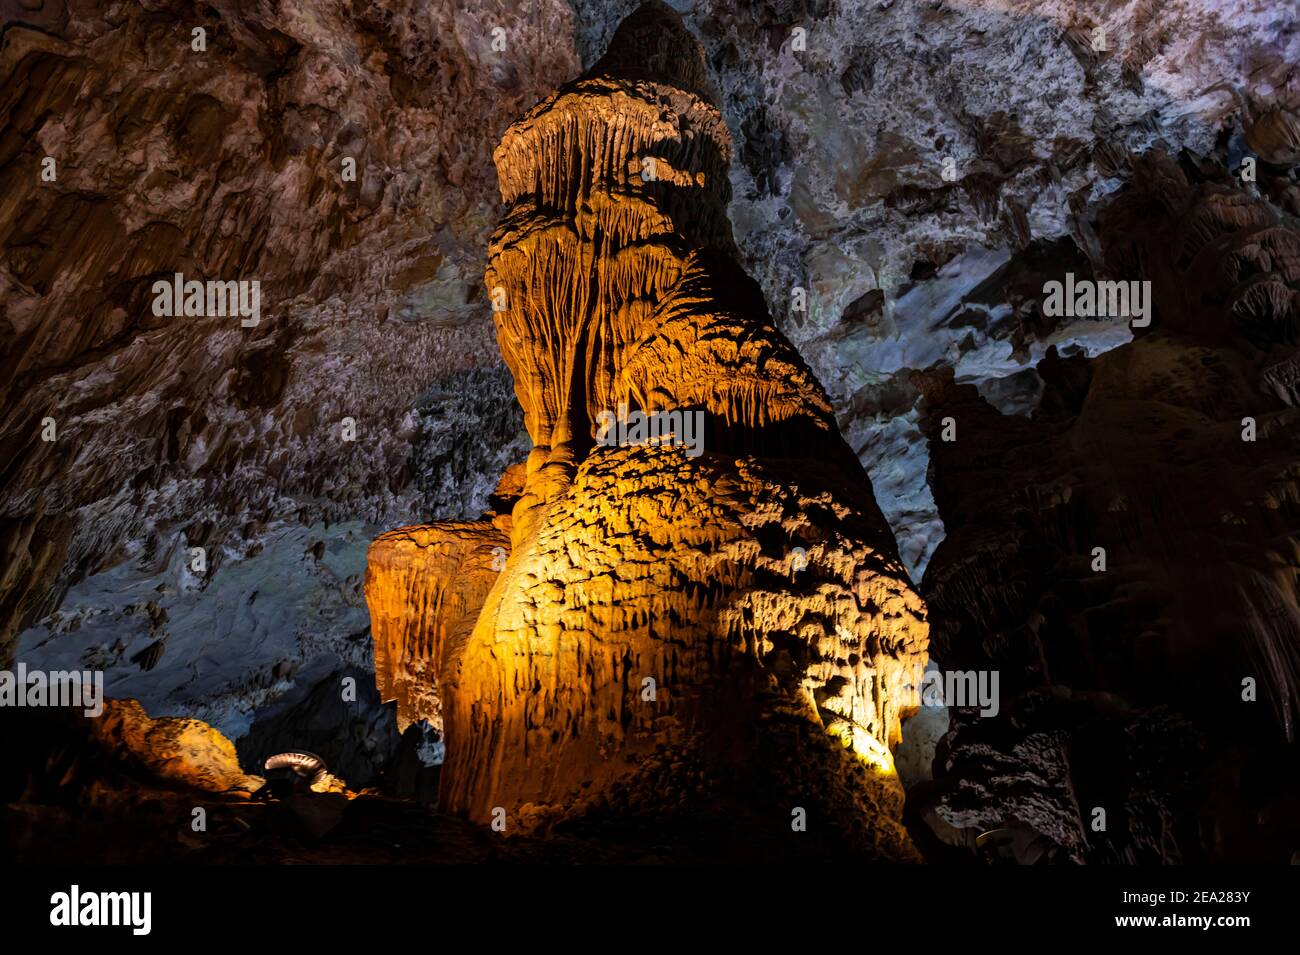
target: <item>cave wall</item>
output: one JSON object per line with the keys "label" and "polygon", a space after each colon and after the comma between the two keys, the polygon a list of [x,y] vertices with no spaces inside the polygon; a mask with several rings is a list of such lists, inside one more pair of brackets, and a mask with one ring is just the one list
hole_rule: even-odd
{"label": "cave wall", "polygon": [[[0,388],[6,395],[0,430],[0,643],[35,666],[102,665],[113,692],[145,699],[150,711],[201,716],[235,737],[302,680],[331,680],[373,659],[362,592],[366,547],[379,529],[410,521],[478,517],[503,467],[524,457],[529,443],[494,336],[482,282],[482,251],[501,207],[490,154],[510,120],[597,58],[633,1],[478,5],[452,2],[117,2],[4,0],[0,61],[0,161],[7,187],[0,201]],[[824,386],[839,427],[866,466],[907,568],[917,581],[946,530],[928,484],[923,397],[911,374],[944,359],[1001,412],[1027,415],[1046,388],[1036,365],[1054,344],[1065,357],[1096,356],[1126,342],[1128,330],[1089,322],[1046,322],[1037,307],[1044,270],[1091,269],[1101,252],[1087,215],[1132,179],[1132,156],[1156,148],[1240,156],[1253,125],[1240,96],[1270,103],[1296,96],[1294,22],[1267,0],[1115,4],[1096,2],[697,2],[676,4],[699,41],[734,145],[729,218],[742,265],[772,304],[772,318]],[[224,320],[155,318],[147,307],[150,280],[178,269],[202,278],[258,278],[263,284],[263,321],[250,330]],[[1292,393],[1293,366],[1277,362],[1264,378],[1273,394]],[[191,546],[207,548],[206,576],[189,571]],[[1295,196],[1281,188],[1271,201],[1295,215]],[[343,157],[357,158],[357,182],[342,181]],[[358,440],[341,440],[342,417],[358,421]],[[1105,26],[1110,50],[1090,48],[1095,27]],[[41,441],[44,417],[55,418],[60,438]],[[57,180],[41,180],[44,156],[56,159]],[[795,287],[808,291],[807,311],[792,308]],[[191,30],[202,26],[208,49],[194,51]],[[492,49],[496,25],[506,28],[506,50]]]}
{"label": "cave wall", "polygon": [[[514,53],[509,65],[490,51],[490,28],[470,5],[70,3],[59,18],[5,24],[2,163],[8,187],[0,211],[5,280],[0,295],[8,341],[3,368],[5,420],[0,439],[7,548],[6,654],[15,631],[54,607],[69,581],[106,565],[126,540],[183,529],[187,541],[213,545],[230,528],[296,511],[295,519],[383,518],[418,511],[422,503],[408,464],[418,395],[439,379],[461,370],[498,364],[478,296],[479,250],[495,199],[487,155],[503,124],[573,66],[572,53],[546,39],[570,28],[563,6],[529,4],[512,18]],[[151,313],[151,283],[178,271],[193,279],[259,280],[263,312],[256,328],[221,318],[157,318]],[[40,422],[48,416],[58,424],[58,439],[43,442]],[[341,440],[342,418],[355,420],[359,440]],[[45,156],[56,160],[57,180],[41,179]],[[207,31],[204,51],[192,49],[194,29]],[[356,181],[344,180],[343,159],[356,162]]]}
{"label": "cave wall", "polygon": [[[365,548],[376,525],[481,510],[501,467],[521,452],[522,422],[513,408],[481,290],[481,252],[498,200],[489,154],[506,122],[575,69],[570,11],[561,4],[505,5],[490,14],[469,3],[60,3],[4,5],[0,161],[7,186],[0,202],[0,313],[3,317],[0,531],[3,535],[0,656],[12,660],[23,629],[22,656],[34,664],[84,660],[107,669],[111,692],[140,696],[152,710],[201,715],[237,736],[264,705],[301,679],[336,678],[341,667],[371,662],[361,588]],[[238,318],[154,317],[151,284],[178,271],[193,279],[260,281],[261,322],[245,329]],[[509,56],[491,49],[497,20],[509,26]],[[205,548],[205,570],[192,571],[192,547]],[[46,418],[56,422],[57,440],[41,440]],[[46,156],[55,159],[53,182],[42,179]],[[344,440],[345,417],[355,422],[355,440]]]}
{"label": "cave wall", "polygon": [[[951,667],[997,670],[1001,675],[1002,711],[984,719],[969,708],[953,709],[953,727],[939,743],[934,784],[913,792],[917,813],[949,844],[963,845],[982,830],[1015,832],[1021,860],[1052,858],[1098,863],[1291,861],[1300,843],[1295,747],[1300,701],[1300,412],[1267,385],[1265,372],[1300,355],[1300,222],[1211,162],[1181,164],[1155,151],[1134,161],[1134,178],[1095,218],[1103,259],[1115,272],[1152,283],[1154,313],[1133,341],[1095,358],[1049,356],[1038,367],[1047,387],[1033,417],[1005,416],[945,367],[920,374],[931,453],[931,487],[950,533],[938,549],[921,586],[933,614],[935,653]],[[1260,171],[1295,188],[1282,169]]]}

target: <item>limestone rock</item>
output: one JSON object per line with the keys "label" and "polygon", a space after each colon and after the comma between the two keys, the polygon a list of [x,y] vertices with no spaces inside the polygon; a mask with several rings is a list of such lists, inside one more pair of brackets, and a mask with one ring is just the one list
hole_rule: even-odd
{"label": "limestone rock", "polygon": [[406,527],[379,536],[369,548],[366,589],[375,651],[375,679],[383,700],[396,699],[399,732],[404,732],[411,723],[425,720],[439,729],[442,724],[442,709],[438,691],[445,661],[457,657],[508,554],[509,536],[492,520]]}
{"label": "limestone rock", "polygon": [[[453,0],[428,6],[406,0],[110,3],[8,2],[0,58],[0,338],[0,392],[0,655],[54,668],[85,653],[105,665],[111,695],[140,698],[150,711],[197,716],[242,740],[277,701],[305,698],[308,678],[373,659],[353,568],[334,579],[296,565],[304,535],[328,541],[325,563],[359,565],[380,527],[478,516],[499,472],[528,443],[498,350],[481,281],[482,251],[502,210],[490,157],[509,121],[598,58],[635,0]],[[1077,221],[1132,176],[1130,156],[1149,150],[1287,159],[1285,116],[1254,125],[1298,98],[1300,39],[1269,0],[1115,4],[1105,0],[1021,0],[771,3],[699,0],[677,5],[705,52],[638,41],[614,70],[644,81],[669,62],[679,88],[717,98],[732,141],[730,216],[741,264],[829,396],[842,434],[864,464],[914,580],[944,532],[925,479],[928,457],[910,371],[946,359],[1003,412],[1028,413],[1043,388],[1035,367],[1049,345],[1094,355],[1128,338],[1090,322],[1042,323],[1019,288],[1028,262],[1089,249]],[[258,278],[263,284],[263,322],[253,330],[202,318],[157,319],[149,310],[149,280],[178,268],[202,278]],[[130,607],[155,599],[171,614],[163,656],[147,674],[130,661],[157,637]],[[1259,189],[1281,209],[1300,215],[1300,189],[1279,166],[1260,165]],[[179,557],[196,545],[208,548],[209,575],[189,575]],[[38,439],[43,417],[55,417],[61,438],[50,446]],[[1105,26],[1109,50],[1092,51],[1090,29]],[[339,439],[341,418],[355,418],[358,440]],[[44,156],[57,160],[57,180],[41,181]],[[207,51],[191,49],[191,29],[206,29]],[[343,181],[343,159],[357,159],[357,181]],[[319,528],[357,526],[356,541]]]}
{"label": "limestone rock", "polygon": [[[456,511],[476,498],[473,473],[448,505],[444,490],[422,491],[412,452],[422,427],[456,426],[456,421],[422,422],[415,409],[423,392],[471,372],[501,368],[479,291],[481,249],[497,210],[489,154],[506,123],[575,69],[568,7],[558,0],[507,2],[495,11],[510,28],[510,56],[491,51],[495,23],[476,2],[416,5],[397,0],[342,4],[312,0],[291,4],[160,0],[148,3],[7,4],[0,48],[0,164],[7,185],[0,199],[1,462],[0,501],[0,662],[12,658],[14,634],[56,608],[71,585],[122,560],[122,551],[160,533],[216,548],[254,522],[368,520],[386,525],[418,519],[429,502]],[[256,327],[242,328],[238,317],[154,315],[151,284],[180,272],[189,280],[259,281],[261,313]],[[355,420],[357,440],[341,439],[343,418]],[[57,440],[41,440],[44,419],[57,422]],[[207,42],[196,51],[191,31],[202,29]],[[54,179],[42,178],[46,156],[54,161]]]}
{"label": "limestone rock", "polygon": [[[450,584],[451,558],[394,558],[403,531],[377,542],[367,588],[378,631],[397,632],[403,615],[416,622],[396,644],[443,656],[447,757],[442,781],[445,806],[486,823],[502,810],[522,828],[624,825],[634,818],[688,833],[719,825],[790,834],[792,813],[861,855],[907,860],[914,854],[900,824],[901,795],[889,753],[914,705],[908,686],[926,659],[925,611],[909,585],[860,465],[839,436],[825,391],[769,317],[759,290],[737,266],[726,211],[730,142],[694,41],[669,7],[647,2],[623,24],[602,61],[512,125],[495,154],[506,213],[492,240],[486,284],[495,304],[498,335],[534,445],[512,520],[510,556],[488,594],[467,642],[456,653],[443,635],[472,601],[458,596],[445,617],[420,611],[443,593],[478,592],[478,583]],[[673,442],[607,441],[609,415],[677,413]],[[488,543],[454,526],[415,529],[440,554]],[[687,445],[684,413],[705,421],[700,444]],[[715,818],[728,804],[743,807],[727,822]]]}
{"label": "limestone rock", "polygon": [[185,718],[150,718],[137,701],[105,699],[103,713],[97,717],[84,717],[79,711],[53,710],[11,710],[5,715],[16,749],[5,777],[27,773],[29,797],[47,789],[69,792],[103,788],[108,792],[129,790],[134,787],[161,788],[246,797],[261,786],[262,779],[242,772],[232,741],[203,722]]}
{"label": "limestone rock", "polygon": [[[927,449],[918,427],[918,394],[907,387],[908,374],[944,360],[1006,413],[1029,413],[1042,386],[1033,369],[1049,347],[1095,355],[1127,341],[1126,331],[1083,320],[1044,324],[1027,308],[1014,279],[1024,264],[1063,244],[1087,249],[1078,219],[1105,202],[1129,177],[1130,158],[1155,148],[1204,156],[1221,149],[1238,157],[1251,149],[1244,137],[1260,117],[1300,103],[1300,36],[1273,0],[1189,0],[1119,3],[1108,0],[771,0],[742,4],[727,0],[694,0],[676,5],[703,45],[735,145],[730,212],[744,269],[758,281],[778,323],[829,392],[843,434],[870,472],[877,501],[892,525],[905,564],[916,581],[945,531],[926,483]],[[618,24],[640,0],[573,0],[579,52],[585,65],[599,58]],[[1285,176],[1259,177],[1280,207],[1300,216],[1300,189]]]}
{"label": "limestone rock", "polygon": [[[936,654],[946,668],[992,668],[1001,672],[1002,711],[992,719],[955,709],[952,732],[939,746],[935,790],[919,798],[952,828],[947,839],[960,842],[962,830],[1019,827],[1047,840],[1064,858],[1096,862],[1285,861],[1300,835],[1285,819],[1300,794],[1293,753],[1300,692],[1300,415],[1261,387],[1262,370],[1294,347],[1300,234],[1260,200],[1222,181],[1202,179],[1156,153],[1141,161],[1133,184],[1100,213],[1098,231],[1105,260],[1121,274],[1153,282],[1153,322],[1133,342],[1091,360],[1054,358],[1039,365],[1048,387],[1034,419],[1001,415],[969,385],[955,384],[949,368],[923,375],[935,497],[949,531],[924,579]],[[956,441],[940,438],[943,419],[956,421]],[[1108,815],[1104,831],[1092,825],[1098,808]],[[1263,309],[1254,293],[1273,288]]]}
{"label": "limestone rock", "polygon": [[135,700],[118,701],[108,700],[102,718],[90,722],[92,744],[145,771],[160,781],[190,788],[212,792],[255,789],[261,781],[241,771],[234,747],[230,740],[198,720],[179,718],[150,719]]}

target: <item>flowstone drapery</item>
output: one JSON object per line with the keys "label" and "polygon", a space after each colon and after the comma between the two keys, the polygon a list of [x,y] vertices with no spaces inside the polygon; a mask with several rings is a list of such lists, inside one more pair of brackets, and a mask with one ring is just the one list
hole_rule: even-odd
{"label": "flowstone drapery", "polygon": [[[485,285],[496,310],[498,336],[534,446],[522,475],[509,473],[498,495],[503,510],[480,521],[407,528],[381,536],[372,547],[367,583],[381,692],[398,700],[401,721],[441,719],[447,741],[442,804],[475,819],[529,827],[647,823],[682,837],[735,830],[834,841],[850,852],[911,859],[890,752],[916,699],[910,688],[926,659],[927,625],[861,466],[840,436],[821,385],[769,317],[760,290],[737,265],[728,218],[730,143],[698,46],[671,9],[648,3],[622,24],[605,57],[584,77],[560,89],[508,129],[495,155],[506,212],[492,239]],[[702,451],[685,447],[677,434],[653,444],[597,441],[610,414],[687,413],[704,422]]]}

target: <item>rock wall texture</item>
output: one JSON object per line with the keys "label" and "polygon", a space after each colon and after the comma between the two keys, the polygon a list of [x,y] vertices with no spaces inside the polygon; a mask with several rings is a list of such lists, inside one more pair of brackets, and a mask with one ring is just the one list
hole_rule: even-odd
{"label": "rock wall texture", "polygon": [[[388,521],[422,512],[408,459],[419,420],[412,410],[420,393],[447,374],[496,364],[489,325],[475,301],[481,244],[495,204],[487,155],[505,123],[575,67],[571,55],[545,38],[569,30],[567,8],[528,3],[510,18],[515,67],[491,52],[491,30],[472,5],[383,3],[72,3],[5,25],[0,157],[8,183],[0,210],[6,350],[1,381],[6,412],[2,433],[6,650],[15,630],[56,606],[70,582],[103,566],[126,541],[176,531],[215,550],[226,531],[295,512],[297,520],[354,518]],[[188,278],[261,281],[262,321],[251,329],[230,318],[154,318],[150,285],[177,272]],[[42,441],[41,421],[49,416],[58,424],[58,440]],[[354,419],[358,440],[342,441],[340,421]],[[56,181],[41,179],[45,156],[55,159]],[[206,30],[205,50],[194,50],[194,29]],[[355,160],[355,181],[344,177],[343,160]]]}
{"label": "rock wall texture", "polygon": [[65,712],[9,711],[4,721],[15,749],[3,779],[6,803],[27,800],[34,803],[78,789],[101,787],[106,794],[126,779],[136,785],[179,788],[210,794],[234,793],[245,799],[262,785],[263,779],[243,773],[232,742],[199,720],[176,718],[152,719],[135,700],[105,700],[103,715],[90,721]]}
{"label": "rock wall texture", "polygon": [[[979,830],[1005,828],[1018,832],[1021,858],[1099,862],[1287,861],[1300,846],[1294,749],[1300,704],[1300,412],[1266,385],[1264,371],[1296,356],[1300,311],[1300,222],[1250,192],[1214,162],[1182,165],[1156,152],[1135,161],[1133,181],[1095,218],[1099,271],[1150,280],[1155,304],[1151,325],[1132,342],[1091,360],[1050,355],[1037,367],[1048,384],[1033,418],[1004,416],[945,369],[919,376],[926,400],[934,495],[949,530],[922,583],[932,614],[936,652],[949,666],[999,669],[1002,675],[1003,711],[992,720],[958,708],[935,767],[935,788],[912,794],[937,832],[958,845]],[[1294,195],[1290,177],[1264,169],[1262,189]],[[955,441],[940,437],[945,419],[956,426]],[[1095,810],[1106,811],[1105,829],[1094,827]]]}
{"label": "rock wall texture", "polygon": [[[198,6],[173,0],[0,0],[0,532],[0,657],[47,668],[103,668],[110,696],[138,698],[151,714],[203,718],[236,742],[242,758],[288,737],[360,780],[391,756],[392,713],[375,700],[338,709],[340,681],[375,666],[363,586],[368,545],[386,527],[510,512],[492,492],[501,473],[534,445],[495,338],[481,257],[504,210],[491,156],[513,119],[599,58],[636,0],[505,1],[487,6],[465,0],[218,0]],[[1079,364],[1130,341],[1126,325],[1043,315],[1041,284],[1068,270],[1091,275],[1117,252],[1099,239],[1097,215],[1140,176],[1142,155],[1162,149],[1197,187],[1255,156],[1268,174],[1240,190],[1282,215],[1297,215],[1293,174],[1300,51],[1293,9],[1270,0],[947,0],[673,0],[704,51],[703,93],[715,96],[735,150],[698,189],[717,197],[730,179],[729,231],[702,218],[694,236],[701,256],[620,254],[630,280],[666,282],[688,262],[701,300],[732,257],[757,282],[775,325],[803,357],[773,378],[811,377],[821,388],[788,392],[830,407],[839,431],[864,465],[914,582],[946,532],[930,483],[925,398],[913,373],[945,363],[998,412],[1007,431],[1079,408]],[[153,316],[150,285],[178,269],[193,278],[261,281],[262,317],[254,329],[223,318]],[[1230,362],[1234,409],[1255,381],[1294,407],[1300,362],[1277,348]],[[1197,290],[1222,267],[1277,276],[1283,251],[1268,237],[1238,249],[1216,244],[1180,274]],[[1159,365],[1162,383],[1185,400],[1206,384],[1187,350],[1148,346],[1125,353]],[[1229,282],[1235,311],[1286,323],[1278,280]],[[575,357],[626,362],[629,314],[610,322],[610,341],[575,343]],[[537,401],[537,416],[571,427],[589,396],[579,386]],[[393,693],[402,722],[440,702]],[[1163,315],[1185,314],[1193,295],[1165,292]],[[652,365],[690,322],[643,352]],[[727,279],[727,305],[760,295]],[[1271,602],[1283,585],[1252,558]],[[206,548],[206,571],[192,570],[190,548]],[[634,378],[596,386],[633,395]],[[1203,468],[1232,482],[1245,480],[1208,461]],[[55,420],[57,440],[41,441],[44,418]],[[343,440],[343,418],[357,422],[355,441]],[[571,288],[552,297],[605,295]]]}
{"label": "rock wall texture", "polygon": [[[502,467],[522,453],[522,429],[481,296],[482,248],[499,204],[489,156],[507,122],[577,69],[570,42],[571,16],[564,4],[501,4],[491,16],[472,3],[52,2],[5,5],[0,55],[0,163],[7,185],[0,200],[0,387],[5,411],[0,426],[0,659],[19,653],[33,664],[82,655],[108,670],[110,694],[138,696],[154,711],[198,715],[242,736],[264,706],[304,680],[335,680],[341,666],[371,666],[361,585],[365,549],[377,526],[481,511]],[[260,281],[261,321],[251,329],[228,317],[154,317],[150,286],[178,271],[193,279]],[[509,55],[491,49],[497,22],[508,28]],[[145,645],[156,645],[148,672],[132,661]],[[205,571],[189,571],[192,547],[206,549]],[[46,418],[56,422],[57,440],[41,440]],[[356,440],[343,440],[343,418],[355,421]]]}
{"label": "rock wall texture", "polygon": [[[1078,320],[1042,321],[1017,277],[1062,246],[1086,249],[1090,239],[1078,230],[1079,213],[1102,203],[1127,180],[1129,157],[1150,150],[1211,152],[1221,137],[1243,147],[1253,108],[1300,107],[1300,39],[1293,11],[1268,0],[944,0],[686,0],[675,4],[703,46],[736,147],[730,212],[744,268],[759,282],[776,320],[828,391],[843,433],[866,467],[915,581],[945,532],[926,481],[926,442],[919,430],[920,399],[910,374],[943,360],[1001,410],[1024,415],[1035,406],[1043,385],[1033,368],[1053,344],[1063,353],[1097,354],[1128,340],[1125,328]],[[636,0],[575,0],[578,51],[591,64]],[[799,311],[795,289],[806,292],[806,307]]]}
{"label": "rock wall texture", "polygon": [[[375,621],[423,613],[423,632],[395,640],[446,655],[424,662],[426,672],[442,672],[447,753],[442,795],[446,808],[489,823],[500,811],[530,827],[669,826],[698,838],[733,805],[765,835],[786,830],[799,812],[850,850],[882,858],[911,859],[890,753],[914,704],[905,687],[925,661],[926,623],[861,467],[837,434],[828,400],[800,358],[767,317],[761,295],[729,258],[734,249],[725,213],[730,145],[697,44],[668,6],[650,2],[627,19],[594,69],[539,104],[508,130],[495,154],[506,213],[493,238],[485,284],[498,302],[498,335],[534,445],[510,522],[510,552],[462,649],[449,639],[482,575],[476,564],[466,584],[418,577],[461,570],[457,540],[481,553],[496,538],[493,524],[416,527],[396,534],[434,550],[408,564],[392,534],[375,542],[366,591]],[[621,407],[620,414],[686,412],[708,422],[702,447],[685,447],[680,419],[674,443],[602,443],[602,413]]]}
{"label": "rock wall texture", "polygon": [[441,700],[438,690],[444,679],[443,662],[458,657],[509,550],[509,538],[493,520],[454,522],[406,527],[381,535],[371,546],[368,559],[366,592],[371,611],[371,625],[375,649],[374,665],[377,684],[383,699],[395,701],[399,731],[422,719],[441,731],[443,724]]}

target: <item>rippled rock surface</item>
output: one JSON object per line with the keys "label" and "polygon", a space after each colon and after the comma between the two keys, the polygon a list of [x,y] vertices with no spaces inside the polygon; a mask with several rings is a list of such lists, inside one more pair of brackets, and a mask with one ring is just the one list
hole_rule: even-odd
{"label": "rippled rock surface", "polygon": [[[1020,834],[1022,862],[1056,857],[1088,862],[1288,861],[1300,845],[1295,815],[1300,789],[1293,758],[1300,705],[1300,414],[1269,387],[1268,370],[1294,357],[1300,325],[1300,231],[1295,220],[1234,182],[1220,166],[1179,164],[1156,152],[1136,162],[1134,182],[1096,217],[1100,269],[1151,282],[1155,312],[1132,342],[1094,359],[1049,357],[1037,366],[1047,387],[1033,418],[1003,415],[945,368],[917,377],[926,399],[935,499],[950,531],[923,578],[937,654],[947,666],[1000,669],[1004,706],[995,719],[953,709],[953,731],[939,744],[935,791],[913,794],[937,832],[949,843],[964,844],[979,831],[1006,827]],[[944,421],[955,424],[955,440],[942,440]]]}
{"label": "rippled rock surface", "polygon": [[[839,436],[825,392],[769,317],[757,286],[738,268],[726,213],[730,143],[698,47],[670,8],[648,3],[622,25],[605,56],[587,75],[556,92],[510,127],[495,154],[506,212],[493,237],[485,285],[497,306],[498,337],[534,444],[509,522],[411,528],[375,542],[367,591],[380,647],[384,627],[444,659],[422,660],[425,674],[439,673],[447,749],[442,795],[447,808],[487,823],[503,815],[530,829],[643,827],[690,834],[749,831],[774,840],[806,829],[852,853],[899,860],[915,857],[900,823],[901,795],[890,753],[914,704],[905,687],[925,660],[926,622],[861,467]],[[680,416],[672,443],[602,442],[609,414],[688,414],[702,426],[694,445]],[[464,645],[454,638],[483,573],[477,561],[506,525],[510,547]],[[393,561],[408,540],[427,542],[411,563]]]}

